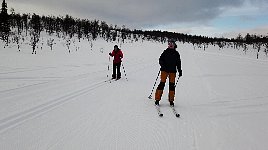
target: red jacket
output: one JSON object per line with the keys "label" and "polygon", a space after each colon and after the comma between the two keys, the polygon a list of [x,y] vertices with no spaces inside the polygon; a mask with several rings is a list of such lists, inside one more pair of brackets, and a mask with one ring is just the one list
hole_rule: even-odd
{"label": "red jacket", "polygon": [[112,53],[108,53],[110,54],[110,56],[114,57],[113,63],[115,64],[118,63],[122,62],[121,58],[122,59],[123,58],[123,54],[121,50],[120,49],[118,50],[113,50]]}

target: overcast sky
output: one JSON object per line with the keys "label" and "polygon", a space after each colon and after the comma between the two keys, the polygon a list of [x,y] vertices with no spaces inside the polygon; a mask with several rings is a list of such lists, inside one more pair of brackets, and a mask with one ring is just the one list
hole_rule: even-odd
{"label": "overcast sky", "polygon": [[237,36],[238,32],[245,33],[250,33],[263,34],[267,35],[268,31],[268,0],[6,0],[9,9],[14,8],[16,13],[34,13],[42,15],[64,16],[67,14],[76,17],[85,19],[106,21],[106,23],[120,26],[124,25],[128,28],[133,29],[165,30],[185,33],[210,36],[221,36],[230,37]]}

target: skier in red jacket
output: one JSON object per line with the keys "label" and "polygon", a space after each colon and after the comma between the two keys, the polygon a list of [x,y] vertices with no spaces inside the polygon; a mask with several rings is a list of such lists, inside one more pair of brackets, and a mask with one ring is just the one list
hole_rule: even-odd
{"label": "skier in red jacket", "polygon": [[119,79],[121,78],[121,74],[120,69],[122,60],[121,59],[123,58],[123,54],[121,50],[121,48],[120,50],[116,44],[114,47],[114,50],[108,54],[113,57],[114,57],[113,64],[113,70],[112,79]]}

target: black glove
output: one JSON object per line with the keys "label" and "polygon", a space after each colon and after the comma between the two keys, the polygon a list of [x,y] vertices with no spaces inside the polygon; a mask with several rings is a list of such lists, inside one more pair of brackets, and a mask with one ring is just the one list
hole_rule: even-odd
{"label": "black glove", "polygon": [[179,72],[179,77],[183,76],[182,75],[182,70],[177,71]]}
{"label": "black glove", "polygon": [[109,53],[110,56],[112,56],[112,53]]}

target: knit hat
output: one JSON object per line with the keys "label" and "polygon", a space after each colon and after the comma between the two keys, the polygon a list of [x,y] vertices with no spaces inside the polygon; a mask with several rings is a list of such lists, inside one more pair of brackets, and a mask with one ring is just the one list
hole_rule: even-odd
{"label": "knit hat", "polygon": [[169,39],[168,41],[169,43],[173,43],[174,45],[175,50],[177,47],[176,41],[173,39]]}
{"label": "knit hat", "polygon": [[168,42],[175,43],[175,40],[173,39],[169,39]]}

